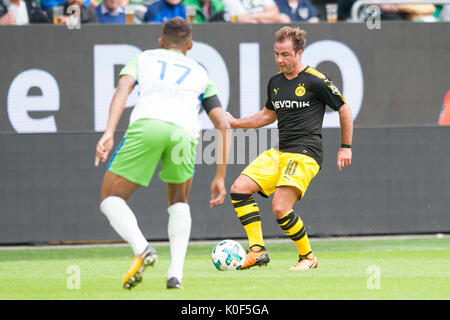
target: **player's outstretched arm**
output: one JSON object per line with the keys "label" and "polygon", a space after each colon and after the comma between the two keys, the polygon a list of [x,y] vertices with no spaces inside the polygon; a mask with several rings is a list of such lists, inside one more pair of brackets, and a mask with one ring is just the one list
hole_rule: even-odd
{"label": "player's outstretched arm", "polygon": [[276,120],[276,112],[269,109],[265,107],[261,111],[251,116],[246,118],[236,119],[228,112],[226,114],[232,128],[260,128],[272,123]]}
{"label": "player's outstretched arm", "polygon": [[226,195],[225,181],[227,161],[231,142],[231,136],[230,125],[224,110],[220,106],[209,111],[208,115],[217,130],[218,136],[216,141],[217,151],[217,165],[216,174],[211,184],[211,194],[210,207],[212,208],[223,203]]}
{"label": "player's outstretched arm", "polygon": [[341,145],[348,147],[340,147],[337,157],[337,167],[340,172],[345,166],[349,166],[351,164],[352,156],[352,151],[350,147],[352,143],[353,129],[353,120],[352,113],[350,108],[346,103],[340,107],[339,112],[341,132]]}
{"label": "player's outstretched arm", "polygon": [[111,102],[109,116],[106,130],[98,142],[96,148],[95,163],[94,161],[95,166],[98,166],[100,162],[105,162],[107,159],[110,152],[114,145],[114,135],[116,128],[124,109],[128,96],[133,89],[135,85],[135,80],[129,75],[123,75],[119,80],[114,94]]}

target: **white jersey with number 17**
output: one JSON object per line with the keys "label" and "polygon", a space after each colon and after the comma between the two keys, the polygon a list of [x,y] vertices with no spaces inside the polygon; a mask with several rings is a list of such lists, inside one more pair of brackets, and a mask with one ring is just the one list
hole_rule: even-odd
{"label": "white jersey with number 17", "polygon": [[205,69],[193,59],[187,57],[178,51],[161,49],[143,51],[133,58],[120,72],[120,76],[127,74],[135,78],[139,91],[139,97],[130,117],[130,124],[138,119],[149,118],[162,120],[173,123],[182,127],[192,134],[194,138],[198,138],[200,127],[198,116],[201,101],[206,98],[217,95],[217,89],[212,83]]}

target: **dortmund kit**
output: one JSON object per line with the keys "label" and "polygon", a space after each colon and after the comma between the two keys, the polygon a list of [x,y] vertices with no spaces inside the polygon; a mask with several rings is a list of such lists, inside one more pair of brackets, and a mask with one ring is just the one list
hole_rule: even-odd
{"label": "dortmund kit", "polygon": [[261,187],[263,195],[267,196],[273,193],[278,186],[294,186],[304,194],[310,182],[318,172],[323,160],[323,152],[321,131],[326,105],[337,111],[346,101],[328,77],[310,67],[306,67],[296,78],[289,80],[281,73],[276,74],[269,80],[267,88],[267,101],[265,107],[276,112],[278,122],[279,138],[279,145],[263,153],[248,166],[242,173],[250,177]]}
{"label": "dortmund kit", "polygon": [[[319,171],[323,158],[322,137],[321,132],[326,105],[337,111],[346,101],[328,77],[310,67],[306,67],[293,79],[289,80],[281,73],[276,74],[269,80],[267,88],[267,101],[265,107],[276,112],[279,134],[279,145],[264,152],[243,170],[242,175],[246,175],[259,185],[261,189],[260,194],[265,197],[274,193],[277,187],[288,186],[296,188],[299,192],[299,199],[304,195],[311,181]],[[270,260],[265,250],[262,234],[259,209],[252,195],[240,194],[231,194],[233,205],[240,221],[247,233],[250,247],[259,246],[262,253],[258,259],[248,265],[266,265]],[[301,260],[312,252],[303,222],[293,209],[276,220],[280,227],[296,245]],[[309,268],[317,268],[317,262],[313,262]]]}

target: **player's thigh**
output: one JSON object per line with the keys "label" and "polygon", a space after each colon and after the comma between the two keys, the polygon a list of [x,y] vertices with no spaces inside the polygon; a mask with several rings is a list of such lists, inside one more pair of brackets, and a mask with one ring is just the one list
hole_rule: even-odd
{"label": "player's thigh", "polygon": [[139,186],[139,185],[126,179],[126,178],[120,176],[108,170],[107,170],[105,174],[101,191],[101,202],[105,199],[110,196],[116,196],[121,198],[127,201],[133,193]]}
{"label": "player's thigh", "polygon": [[161,180],[169,184],[180,184],[184,183],[193,177],[194,173],[195,159],[195,141],[191,134],[184,129],[173,124],[173,129],[168,143],[161,157],[161,169],[159,176]]}
{"label": "player's thigh", "polygon": [[168,133],[165,129],[165,123],[151,119],[141,119],[132,123],[126,132],[123,140],[112,157],[107,169],[113,173],[126,179],[136,184],[144,186],[148,186],[159,162],[162,154],[166,146]]}
{"label": "player's thigh", "polygon": [[278,181],[280,173],[279,166],[279,150],[271,149],[266,151],[261,154],[251,163],[242,171],[241,175],[245,175],[255,182],[260,188],[262,195],[268,197],[275,191],[275,187]]}
{"label": "player's thigh", "polygon": [[180,202],[187,203],[190,191],[192,184],[193,178],[190,178],[190,179],[183,183],[178,184],[168,183],[167,186],[167,194],[168,206],[170,206],[176,203]]}
{"label": "player's thigh", "polygon": [[276,185],[277,188],[284,186],[290,186],[298,190],[299,199],[305,194],[311,181],[317,174],[320,168],[316,161],[311,157],[302,154],[284,153],[280,157],[280,169],[281,173],[278,181]]}

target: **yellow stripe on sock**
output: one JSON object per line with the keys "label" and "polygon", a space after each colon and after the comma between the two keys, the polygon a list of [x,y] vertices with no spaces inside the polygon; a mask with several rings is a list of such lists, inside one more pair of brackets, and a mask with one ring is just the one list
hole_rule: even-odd
{"label": "yellow stripe on sock", "polygon": [[235,208],[236,213],[239,218],[240,218],[243,216],[252,212],[259,211],[259,209],[256,203],[252,203],[241,207]]}

